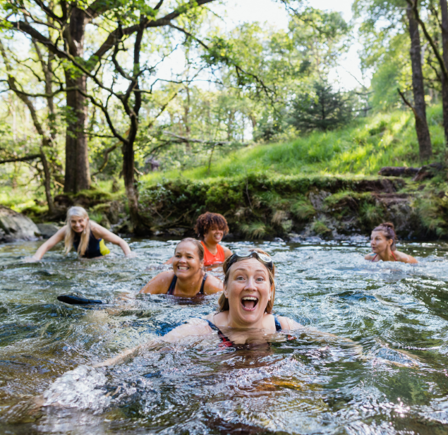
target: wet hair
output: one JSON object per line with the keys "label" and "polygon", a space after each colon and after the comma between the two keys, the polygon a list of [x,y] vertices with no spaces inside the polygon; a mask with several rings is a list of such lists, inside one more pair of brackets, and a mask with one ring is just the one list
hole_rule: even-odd
{"label": "wet hair", "polygon": [[67,227],[64,242],[65,246],[64,251],[66,255],[69,253],[73,246],[74,239],[76,232],[72,229],[71,224],[71,218],[75,216],[87,219],[87,223],[86,227],[82,232],[80,236],[80,241],[77,252],[79,256],[83,256],[88,246],[90,235],[91,227],[89,217],[87,211],[83,207],[75,206],[68,209],[67,214],[66,223]]}
{"label": "wet hair", "polygon": [[216,213],[206,212],[198,217],[195,228],[194,229],[199,238],[203,240],[206,233],[211,229],[216,228],[223,231],[224,236],[228,234],[229,230],[226,219],[220,214]]}
{"label": "wet hair", "polygon": [[[266,269],[269,275],[269,280],[272,288],[271,292],[271,299],[269,300],[265,310],[266,313],[271,314],[273,309],[275,297],[275,264],[272,265],[272,271],[265,265],[261,262]],[[234,262],[229,266],[231,256],[226,259],[226,260],[223,264],[223,269],[225,274],[224,283],[224,288],[226,288],[229,280],[231,267],[241,261],[245,260],[246,258],[239,259]],[[220,312],[229,310],[229,304],[228,299],[223,292],[220,297],[218,301],[219,309]],[[249,250],[252,252],[257,252],[261,254],[269,255],[264,251],[258,248],[254,248]],[[255,256],[251,258],[253,258],[258,261]]]}
{"label": "wet hair", "polygon": [[184,238],[176,245],[175,252],[176,253],[177,248],[181,243],[185,242],[189,242],[195,245],[197,249],[200,261],[203,261],[204,257],[204,248],[202,244],[197,240],[193,238]]}
{"label": "wet hair", "polygon": [[392,240],[391,249],[392,251],[396,251],[396,241],[398,241],[397,235],[396,235],[395,231],[394,224],[390,222],[385,222],[376,227],[373,231],[377,232],[379,231],[383,232],[387,240]]}

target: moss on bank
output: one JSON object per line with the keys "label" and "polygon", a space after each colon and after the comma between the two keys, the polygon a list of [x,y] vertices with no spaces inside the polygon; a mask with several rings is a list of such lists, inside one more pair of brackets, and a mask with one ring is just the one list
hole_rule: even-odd
{"label": "moss on bank", "polygon": [[141,188],[140,204],[143,217],[151,223],[153,232],[160,233],[175,228],[178,234],[191,233],[198,215],[208,210],[223,214],[228,221],[231,232],[237,237],[252,239],[282,237],[296,233],[311,235],[315,234],[325,237],[336,237],[340,235],[369,234],[373,227],[386,220],[394,222],[401,237],[448,237],[448,186],[444,184],[436,187],[429,183],[420,185],[423,189],[411,189],[404,180],[397,178],[358,178],[323,176],[308,177],[300,176],[273,176],[250,174],[225,180],[221,179],[198,181],[177,179]]}

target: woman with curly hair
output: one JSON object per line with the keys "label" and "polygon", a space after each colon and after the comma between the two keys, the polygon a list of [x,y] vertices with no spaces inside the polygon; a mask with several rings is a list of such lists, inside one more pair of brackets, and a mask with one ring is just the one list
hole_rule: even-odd
{"label": "woman with curly hair", "polygon": [[215,213],[207,212],[199,216],[196,223],[195,230],[204,248],[204,266],[209,266],[222,263],[233,254],[228,248],[224,247],[219,244],[224,236],[228,234],[229,230],[226,219],[221,214]]}
{"label": "woman with curly hair", "polygon": [[373,229],[371,236],[371,241],[372,253],[365,256],[365,259],[372,262],[385,261],[395,261],[413,264],[417,263],[417,260],[411,256],[398,251],[396,247],[397,235],[396,235],[393,223],[385,222]]}

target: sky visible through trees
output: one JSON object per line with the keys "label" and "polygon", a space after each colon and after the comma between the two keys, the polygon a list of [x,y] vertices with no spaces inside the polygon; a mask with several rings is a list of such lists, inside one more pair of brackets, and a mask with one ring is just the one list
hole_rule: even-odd
{"label": "sky visible through trees", "polygon": [[[266,22],[278,28],[285,28],[288,24],[288,14],[281,5],[274,3],[270,0],[231,0],[225,7],[221,5],[215,6],[215,10],[229,13],[230,22],[235,23],[249,22],[253,21]],[[360,69],[360,63],[358,52],[362,47],[355,39],[352,46],[344,59],[341,59],[339,68],[332,72],[331,78],[339,83],[344,88],[348,90],[355,88],[359,85],[356,80],[360,81],[364,85],[369,86],[370,76],[368,72],[363,76]],[[346,21],[352,20],[353,15],[351,11],[353,0],[314,0],[309,4],[318,9],[341,12]]]}

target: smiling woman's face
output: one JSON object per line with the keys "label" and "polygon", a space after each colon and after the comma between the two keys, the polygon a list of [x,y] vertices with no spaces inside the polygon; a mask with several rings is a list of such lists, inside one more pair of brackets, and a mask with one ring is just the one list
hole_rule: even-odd
{"label": "smiling woman's face", "polygon": [[212,245],[220,243],[224,235],[223,230],[219,230],[221,229],[214,227],[210,229],[204,234],[204,242],[208,245]]}
{"label": "smiling woman's face", "polygon": [[234,322],[238,325],[246,327],[259,327],[263,319],[267,304],[271,298],[271,285],[268,271],[264,265],[255,258],[251,258],[246,260],[240,261],[231,266],[226,288],[224,289],[224,293],[228,299],[229,305],[229,314]]}
{"label": "smiling woman's face", "polygon": [[198,250],[197,246],[193,243],[189,242],[182,242],[177,245],[173,261],[173,270],[175,274],[178,278],[188,278],[192,276],[196,273],[201,269],[203,265],[203,261],[200,261],[199,256]]}
{"label": "smiling woman's face", "polygon": [[73,230],[77,233],[81,233],[86,229],[88,222],[88,218],[86,218],[78,216],[73,216],[71,217],[70,218],[70,225]]}

